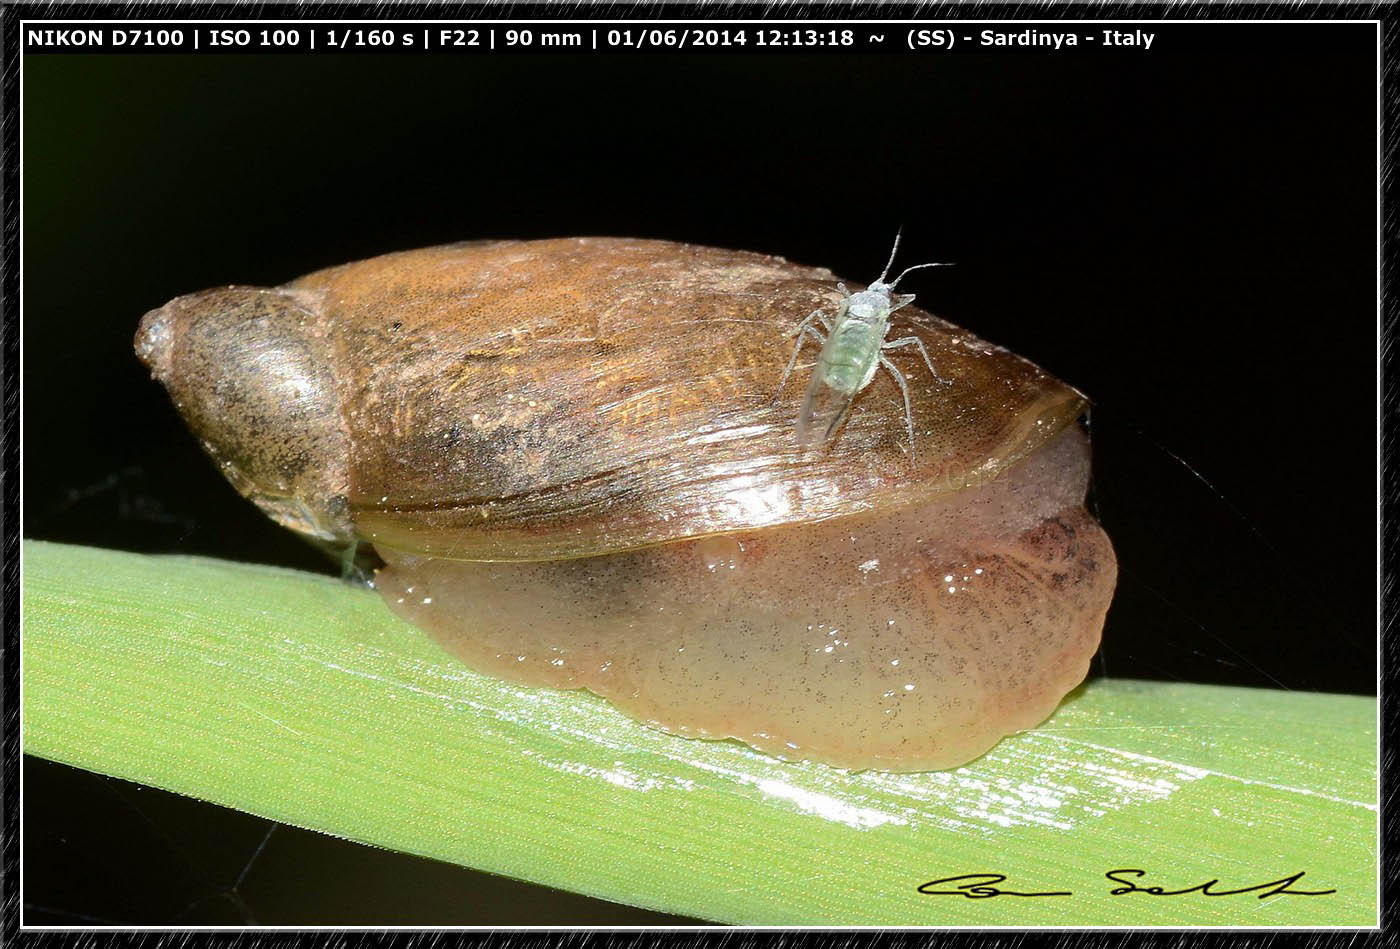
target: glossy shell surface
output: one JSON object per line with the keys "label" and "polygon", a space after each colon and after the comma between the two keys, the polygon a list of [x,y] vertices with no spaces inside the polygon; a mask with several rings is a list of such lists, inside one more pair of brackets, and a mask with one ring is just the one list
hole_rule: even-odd
{"label": "glossy shell surface", "polygon": [[838,439],[822,452],[802,451],[792,435],[802,385],[771,403],[792,342],[786,335],[805,314],[839,301],[831,273],[749,253],[654,241],[582,239],[454,245],[385,256],[308,275],[288,286],[331,338],[349,460],[344,494],[356,532],[381,546],[457,559],[504,560],[558,559],[628,549],[687,537],[814,520],[902,504],[988,478],[1044,443],[1083,411],[1083,397],[1020,357],[910,307],[902,323],[919,334],[950,387],[926,381],[912,352],[892,357],[920,381],[911,391],[919,455],[909,461],[900,393],[888,377],[871,383]]}

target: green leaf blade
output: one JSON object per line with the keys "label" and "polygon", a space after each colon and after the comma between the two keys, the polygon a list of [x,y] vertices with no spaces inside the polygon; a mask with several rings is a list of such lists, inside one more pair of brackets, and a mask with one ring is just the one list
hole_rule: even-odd
{"label": "green leaf blade", "polygon": [[[760,924],[1374,926],[1377,912],[1376,704],[1369,698],[1130,681],[1098,681],[1078,690],[1042,728],[1010,737],[966,768],[926,774],[849,773],[814,764],[779,761],[735,743],[681,739],[634,723],[591,694],[525,688],[474,674],[387,611],[374,593],[292,571],[180,557],[151,557],[30,541],[23,548],[23,739],[25,752],[197,797],[302,827],[633,905],[720,921]],[[1305,871],[1293,889],[1337,889],[1328,896],[1113,895],[1105,873],[1123,867],[1147,871],[1140,885],[1179,890],[1218,878],[1217,890],[1246,887]],[[920,883],[969,872],[1006,874],[1006,890],[1072,890],[1072,897],[974,899],[918,893]]]}

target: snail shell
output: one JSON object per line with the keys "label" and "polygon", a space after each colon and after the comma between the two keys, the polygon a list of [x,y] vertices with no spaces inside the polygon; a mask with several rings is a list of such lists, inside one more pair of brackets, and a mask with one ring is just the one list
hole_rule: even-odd
{"label": "snail shell", "polygon": [[819,452],[800,448],[792,432],[802,385],[772,402],[798,321],[840,299],[831,273],[756,254],[647,240],[582,238],[466,243],[393,254],[312,273],[280,288],[228,287],[180,297],[143,318],[135,347],[232,483],[280,523],[331,544],[371,543],[387,564],[375,582],[388,603],[477,669],[531,684],[594,690],[634,716],[682,735],[738,738],[764,751],[856,768],[915,770],[962,764],[1011,731],[1037,724],[1088,671],[1117,571],[1107,537],[1082,508],[1089,468],[1081,395],[1027,361],[912,307],[902,312],[949,385],[910,386],[918,453],[909,457],[901,393],[883,373],[860,395],[842,432]]}

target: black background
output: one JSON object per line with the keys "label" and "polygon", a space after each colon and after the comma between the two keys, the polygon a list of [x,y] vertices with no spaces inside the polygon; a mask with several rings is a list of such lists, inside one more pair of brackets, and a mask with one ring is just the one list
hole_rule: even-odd
{"label": "black background", "polygon": [[[1091,396],[1096,473],[1092,502],[1116,546],[1122,575],[1093,675],[1374,694],[1376,683],[1376,78],[1372,27],[1328,25],[1355,38],[1353,53],[1271,52],[1247,26],[1219,54],[1178,53],[1160,39],[1150,52],[920,55],[140,56],[26,56],[24,71],[23,529],[25,537],[153,552],[174,551],[332,571],[320,554],[260,515],[222,480],[130,351],[139,316],[178,294],[225,283],[274,285],[316,268],[394,250],[481,237],[644,236],[771,252],[865,283],[881,270],[896,226],[905,225],[903,261],[956,261],[909,278],[921,306],[1029,357]],[[250,866],[268,822],[33,760],[26,767],[27,922],[655,922],[664,918],[279,827]]]}

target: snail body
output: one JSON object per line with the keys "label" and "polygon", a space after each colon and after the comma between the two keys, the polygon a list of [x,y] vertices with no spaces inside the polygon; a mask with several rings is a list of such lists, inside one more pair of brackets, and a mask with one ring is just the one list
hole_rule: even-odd
{"label": "snail body", "polygon": [[476,242],[393,254],[317,272],[278,288],[228,287],[178,298],[143,319],[136,348],[230,481],[278,522],[330,545],[371,544],[385,563],[375,582],[387,602],[475,669],[529,684],[594,690],[636,718],[686,736],[740,739],[766,752],[849,767],[916,770],[962,764],[1009,732],[1039,723],[1088,670],[1116,576],[1108,538],[1081,507],[1088,477],[1088,443],[1077,424],[1085,399],[1029,362],[917,310],[910,325],[949,384],[910,390],[919,451],[909,453],[904,399],[892,379],[876,377],[836,438],[814,452],[792,438],[793,403],[771,399],[788,359],[792,325],[838,296],[831,273],[756,254],[646,240],[584,238],[528,242]]}

